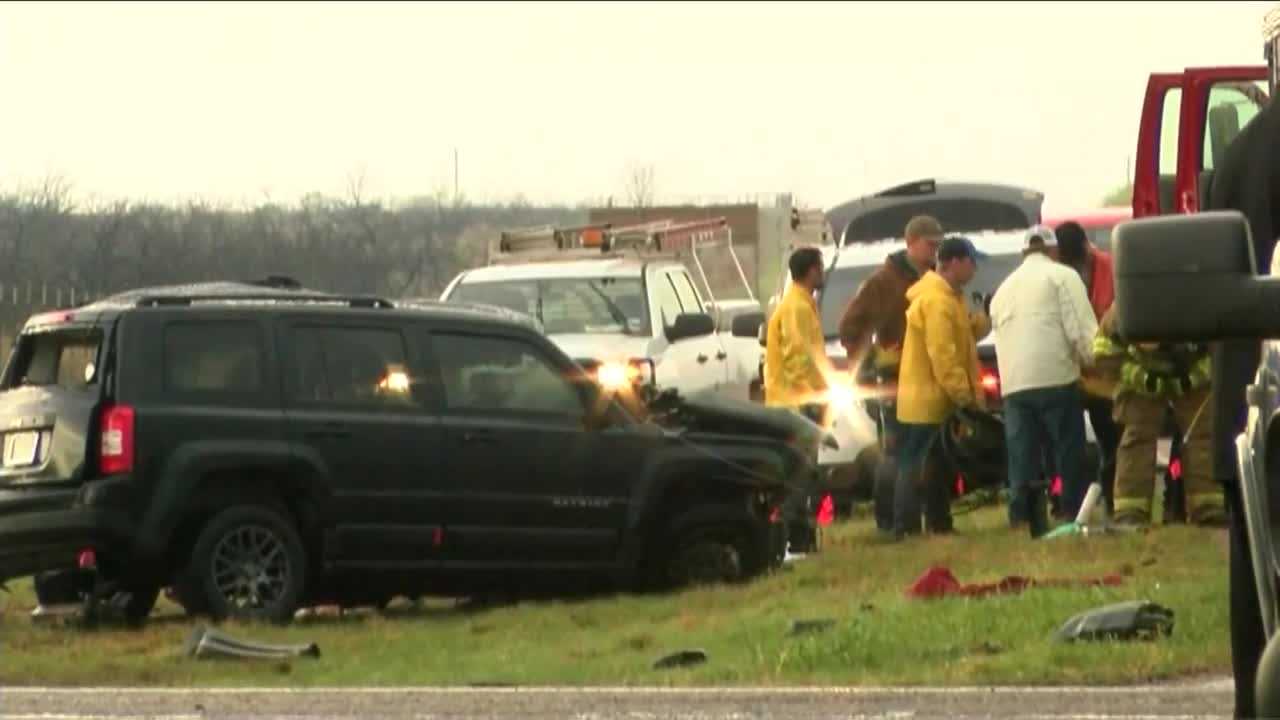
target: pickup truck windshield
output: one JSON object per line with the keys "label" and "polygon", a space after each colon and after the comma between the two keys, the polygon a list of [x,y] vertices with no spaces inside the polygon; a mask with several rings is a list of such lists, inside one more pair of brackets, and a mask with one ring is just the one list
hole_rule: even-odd
{"label": "pickup truck windshield", "polygon": [[649,316],[643,284],[640,279],[620,278],[575,279],[531,280],[467,283],[459,285],[450,296],[450,302],[479,303],[503,307],[539,318],[547,334],[603,334],[648,335],[650,331]]}

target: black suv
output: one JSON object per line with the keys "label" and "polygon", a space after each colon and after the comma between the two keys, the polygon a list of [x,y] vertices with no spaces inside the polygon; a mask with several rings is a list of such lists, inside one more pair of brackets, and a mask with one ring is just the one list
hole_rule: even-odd
{"label": "black suv", "polygon": [[341,297],[274,283],[220,283],[134,291],[78,309],[33,317],[19,338],[0,384],[0,581],[25,576],[70,578],[82,596],[123,598],[132,619],[145,618],[164,587],[191,613],[251,619],[287,620],[298,607],[312,604],[377,605],[397,594],[460,595],[535,586],[567,587],[565,576],[647,585],[751,577],[781,562],[786,542],[778,509],[791,491],[816,477],[814,426],[761,408],[675,402],[664,426],[635,420],[521,315],[480,307],[422,304],[404,308],[378,298]]}

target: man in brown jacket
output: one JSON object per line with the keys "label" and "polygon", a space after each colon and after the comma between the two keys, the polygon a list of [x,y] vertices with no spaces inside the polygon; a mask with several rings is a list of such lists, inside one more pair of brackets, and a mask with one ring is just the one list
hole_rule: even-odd
{"label": "man in brown jacket", "polygon": [[[846,309],[840,324],[840,340],[846,351],[850,368],[854,369],[859,383],[876,382],[887,391],[881,402],[881,445],[884,458],[895,457],[901,429],[896,418],[896,384],[906,326],[907,290],[935,265],[935,256],[944,234],[939,220],[927,215],[919,215],[909,221],[904,232],[906,249],[888,255],[884,265],[865,280]],[[990,320],[983,314],[971,314],[975,340],[980,340],[990,332]],[[884,531],[892,530],[892,518],[877,513],[877,524]]]}
{"label": "man in brown jacket", "polygon": [[884,265],[865,280],[846,309],[840,324],[840,337],[848,355],[851,367],[873,369],[881,379],[895,381],[905,329],[905,316],[908,305],[905,293],[923,274],[934,267],[936,253],[944,233],[940,223],[933,217],[922,215],[911,219],[905,229],[906,249],[889,255]]}

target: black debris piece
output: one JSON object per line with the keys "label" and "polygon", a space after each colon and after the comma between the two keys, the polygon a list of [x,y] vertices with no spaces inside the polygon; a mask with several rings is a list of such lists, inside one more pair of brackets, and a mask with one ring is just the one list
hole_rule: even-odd
{"label": "black debris piece", "polygon": [[689,667],[705,663],[708,659],[706,652],[700,649],[693,649],[691,650],[684,650],[661,658],[654,663],[653,669],[658,670]]}
{"label": "black debris piece", "polygon": [[797,620],[793,621],[790,632],[790,636],[795,636],[820,633],[832,629],[836,624],[835,619],[817,619],[813,620]]}
{"label": "black debris piece", "polygon": [[1172,634],[1174,623],[1174,614],[1172,610],[1148,601],[1133,601],[1105,606],[1081,613],[1068,620],[1056,633],[1056,639],[1063,642],[1106,640],[1151,640],[1161,636],[1168,636]]}

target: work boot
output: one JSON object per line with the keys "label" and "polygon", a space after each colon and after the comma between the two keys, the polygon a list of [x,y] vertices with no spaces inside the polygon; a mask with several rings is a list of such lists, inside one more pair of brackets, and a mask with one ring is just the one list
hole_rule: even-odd
{"label": "work boot", "polygon": [[1048,533],[1050,529],[1049,511],[1047,495],[1043,489],[1031,489],[1027,490],[1028,520],[1031,539],[1038,539]]}
{"label": "work boot", "polygon": [[1131,509],[1118,512],[1112,517],[1110,525],[1119,530],[1135,531],[1148,529],[1150,525],[1150,519],[1149,515],[1140,511]]}
{"label": "work boot", "polygon": [[1208,505],[1201,507],[1191,509],[1190,516],[1191,522],[1200,527],[1211,528],[1224,528],[1228,526],[1228,517],[1224,506],[1218,505]]}

